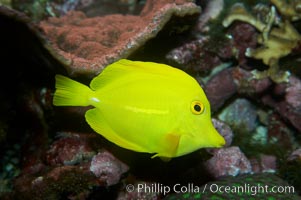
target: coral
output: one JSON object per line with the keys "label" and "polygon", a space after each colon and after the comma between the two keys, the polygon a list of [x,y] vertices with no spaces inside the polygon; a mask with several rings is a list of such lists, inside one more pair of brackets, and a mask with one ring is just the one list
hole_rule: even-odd
{"label": "coral", "polygon": [[[235,4],[232,8],[231,13],[224,19],[223,24],[227,28],[233,21],[237,20],[245,22],[250,24],[262,33],[257,37],[257,42],[263,46],[254,49],[248,48],[245,53],[248,57],[262,60],[264,64],[268,65],[269,69],[261,72],[257,71],[252,71],[256,78],[260,78],[269,77],[274,81],[278,83],[288,81],[289,72],[285,71],[285,72],[280,71],[279,66],[279,59],[288,55],[292,52],[292,50],[298,46],[301,38],[300,34],[298,32],[291,23],[289,19],[284,18],[282,22],[276,14],[276,10],[274,6],[271,6],[269,13],[264,13],[262,17],[256,17],[246,11],[246,10],[242,4]],[[280,8],[280,12],[282,11]]]}
{"label": "coral", "polygon": [[86,138],[78,134],[66,133],[64,134],[69,136],[61,138],[53,142],[50,148],[46,153],[46,157],[48,165],[74,165],[91,159],[95,154],[95,153],[91,148]]}
{"label": "coral", "polygon": [[301,14],[300,10],[301,2],[298,0],[283,1],[281,0],[270,0],[272,4],[274,4],[282,15],[289,19],[293,21],[299,20],[301,18]]}
{"label": "coral", "polygon": [[113,185],[118,183],[122,174],[128,171],[129,167],[125,164],[113,156],[113,155],[106,151],[99,153],[93,157],[90,166],[90,171],[97,177],[98,177],[99,181],[104,183],[104,185],[109,186]]}
{"label": "coral", "polygon": [[251,165],[249,161],[240,149],[241,148],[237,147],[233,146],[234,147],[230,147],[219,149],[213,153],[215,154],[215,155],[205,163],[206,167],[214,177],[219,177],[229,175],[235,176],[240,174],[249,173],[251,172]]}
{"label": "coral", "polygon": [[188,0],[176,1],[171,0],[167,1],[163,0],[159,1],[149,0],[139,16],[114,14],[101,17],[86,17],[84,13],[80,12],[70,12],[65,16],[58,18],[51,18],[40,22],[40,27],[44,30],[46,37],[50,39],[51,44],[46,44],[47,48],[59,59],[65,64],[67,70],[72,77],[81,74],[93,76],[97,75],[105,66],[119,59],[128,57],[136,50],[144,44],[150,39],[156,36],[158,33],[173,16],[183,17],[184,16],[192,16],[197,14],[201,11],[198,6]]}

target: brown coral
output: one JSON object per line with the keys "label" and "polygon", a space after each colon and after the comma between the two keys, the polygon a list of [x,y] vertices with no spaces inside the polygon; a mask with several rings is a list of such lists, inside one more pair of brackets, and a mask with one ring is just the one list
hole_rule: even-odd
{"label": "brown coral", "polygon": [[[260,18],[254,16],[247,11],[242,4],[235,4],[232,8],[231,13],[227,16],[223,22],[224,27],[228,27],[233,21],[237,20],[245,22],[250,24],[262,33],[257,37],[257,41],[261,46],[255,49],[248,48],[245,53],[246,56],[251,57],[257,59],[261,59],[263,63],[269,66],[268,70],[262,72],[254,71],[255,78],[261,78],[270,77],[274,81],[278,83],[283,82],[287,82],[289,77],[290,73],[286,71],[284,72],[279,70],[279,59],[288,55],[292,52],[292,50],[298,46],[301,40],[301,36],[292,24],[290,20],[285,18],[282,20],[278,20],[279,17],[276,12],[276,8],[273,6],[271,6],[269,12],[264,14]],[[283,12],[283,8],[278,11]],[[258,15],[262,15],[262,13],[257,13]],[[285,16],[285,13],[279,13],[282,14]],[[279,6],[278,4],[275,6]]]}
{"label": "brown coral", "polygon": [[46,21],[42,21],[40,24],[46,35],[53,44],[47,46],[50,51],[54,53],[56,57],[60,58],[63,63],[65,63],[67,70],[71,76],[82,74],[96,75],[107,65],[119,59],[127,57],[144,44],[148,40],[156,36],[158,33],[171,18],[173,16],[181,16],[198,14],[200,10],[195,4],[187,0],[161,0],[159,1],[149,0],[139,16],[114,14],[101,17],[87,18],[83,12],[69,12],[66,16],[59,18],[51,18]]}
{"label": "brown coral", "polygon": [[277,8],[280,12],[283,15],[287,18],[288,18],[293,21],[298,20],[301,18],[301,4],[300,0],[292,0],[288,2],[287,1],[279,0],[270,0]]}

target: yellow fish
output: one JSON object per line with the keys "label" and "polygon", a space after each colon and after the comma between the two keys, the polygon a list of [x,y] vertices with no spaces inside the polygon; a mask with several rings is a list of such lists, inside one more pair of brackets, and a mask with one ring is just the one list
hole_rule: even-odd
{"label": "yellow fish", "polygon": [[103,72],[92,80],[89,87],[66,77],[61,75],[56,75],[56,90],[54,95],[53,104],[57,106],[87,106],[91,105],[94,107],[85,113],[86,120],[93,130],[105,137],[108,140],[124,148],[139,152],[155,153],[154,157],[170,158],[184,155],[205,147],[221,147],[225,144],[225,140],[215,129],[211,121],[210,105],[204,92],[196,80],[184,72],[176,68],[163,64],[148,62],[133,61],[122,59],[106,67]]}

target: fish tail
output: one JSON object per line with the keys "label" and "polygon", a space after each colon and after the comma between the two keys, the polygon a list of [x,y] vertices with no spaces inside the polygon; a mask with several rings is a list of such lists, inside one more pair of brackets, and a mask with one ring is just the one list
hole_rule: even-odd
{"label": "fish tail", "polygon": [[87,86],[83,84],[73,80],[65,76],[61,75],[56,75],[55,78],[56,83],[55,84],[56,90],[54,94],[53,103],[56,106],[86,106],[90,105],[90,101],[89,100],[93,94],[93,91]]}

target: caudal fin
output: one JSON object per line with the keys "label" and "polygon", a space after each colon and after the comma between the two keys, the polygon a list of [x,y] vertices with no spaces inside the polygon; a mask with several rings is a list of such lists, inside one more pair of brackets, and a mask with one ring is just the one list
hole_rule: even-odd
{"label": "caudal fin", "polygon": [[54,94],[53,103],[56,106],[86,106],[90,105],[89,100],[90,99],[92,94],[92,90],[87,86],[83,84],[61,75],[56,75],[55,78],[56,82],[55,84],[56,90]]}

